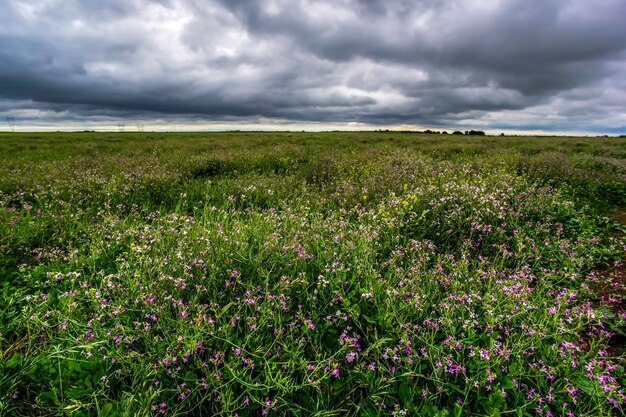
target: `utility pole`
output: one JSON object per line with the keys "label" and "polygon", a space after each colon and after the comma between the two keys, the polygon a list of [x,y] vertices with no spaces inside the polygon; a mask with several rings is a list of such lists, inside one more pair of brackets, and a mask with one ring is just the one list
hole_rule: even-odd
{"label": "utility pole", "polygon": [[15,126],[15,118],[13,117],[7,117],[6,119],[8,124],[11,131],[12,132],[14,132]]}
{"label": "utility pole", "polygon": [[144,124],[137,123],[137,129],[139,132],[143,132],[144,130]]}
{"label": "utility pole", "polygon": [[120,132],[124,132],[125,130],[125,123],[119,122],[120,123],[117,123],[119,133]]}

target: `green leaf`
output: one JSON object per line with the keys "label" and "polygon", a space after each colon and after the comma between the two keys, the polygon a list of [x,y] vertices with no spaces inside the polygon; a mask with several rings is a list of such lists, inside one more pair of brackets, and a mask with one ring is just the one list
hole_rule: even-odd
{"label": "green leaf", "polygon": [[340,379],[336,379],[332,384],[332,389],[335,391],[339,391],[344,385],[344,384]]}
{"label": "green leaf", "polygon": [[66,394],[68,397],[73,398],[81,398],[89,394],[89,392],[88,390],[80,389],[70,389]]}
{"label": "green leaf", "polygon": [[431,417],[436,417],[439,412],[439,410],[435,405],[429,404],[427,405],[422,406],[421,410],[421,414],[423,415],[427,415]]}
{"label": "green leaf", "polygon": [[233,302],[231,302],[222,308],[221,313],[224,314],[229,310],[231,306],[235,305],[235,303]]}
{"label": "green leaf", "polygon": [[99,416],[104,417],[108,416],[111,412],[113,408],[113,404],[111,403],[108,403],[104,404],[100,411]]}
{"label": "green leaf", "polygon": [[503,394],[499,390],[492,393],[489,398],[489,404],[492,409],[492,416],[494,412],[498,412],[498,416],[499,414],[498,410],[502,410],[506,402],[505,401]]}
{"label": "green leaf", "polygon": [[596,393],[596,388],[595,384],[588,380],[581,378],[576,381],[576,383],[577,387],[587,394],[592,395]]}
{"label": "green leaf", "polygon": [[361,316],[369,323],[374,325],[379,323],[378,322],[377,317],[372,318],[365,314]]}
{"label": "green leaf", "polygon": [[46,391],[42,393],[38,396],[38,397],[41,402],[50,402],[50,401],[54,402],[58,402],[57,396],[55,391]]}
{"label": "green leaf", "polygon": [[511,378],[505,377],[501,379],[501,387],[505,389],[514,389],[515,387]]}
{"label": "green leaf", "polygon": [[379,415],[377,411],[372,409],[367,409],[363,411],[362,411],[360,415],[362,417],[376,417]]}
{"label": "green leaf", "polygon": [[407,404],[411,403],[412,399],[412,393],[410,388],[407,384],[403,382],[400,386],[398,390],[399,397],[401,401],[405,404]]}

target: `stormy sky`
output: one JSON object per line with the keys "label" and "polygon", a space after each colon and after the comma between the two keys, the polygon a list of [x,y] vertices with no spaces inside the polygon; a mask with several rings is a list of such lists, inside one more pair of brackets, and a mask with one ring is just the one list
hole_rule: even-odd
{"label": "stormy sky", "polygon": [[179,125],[187,129],[211,127],[336,128],[422,127],[448,129],[480,128],[485,130],[626,133],[626,2],[622,0],[146,0],[0,0],[0,118],[14,120],[16,130],[39,128],[110,128],[125,122],[129,131],[138,123],[156,129]]}

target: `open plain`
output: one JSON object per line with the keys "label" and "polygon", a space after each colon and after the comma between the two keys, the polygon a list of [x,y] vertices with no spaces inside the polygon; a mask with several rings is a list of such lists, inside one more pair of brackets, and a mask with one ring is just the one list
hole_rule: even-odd
{"label": "open plain", "polygon": [[620,223],[626,204],[626,138],[487,137],[387,132],[278,133],[125,133],[0,133],[0,415],[143,416],[153,415],[316,416],[607,416],[624,414],[624,273],[625,229]]}

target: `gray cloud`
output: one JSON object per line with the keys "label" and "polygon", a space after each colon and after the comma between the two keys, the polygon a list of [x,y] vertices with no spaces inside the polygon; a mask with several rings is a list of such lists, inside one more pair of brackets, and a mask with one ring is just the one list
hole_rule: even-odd
{"label": "gray cloud", "polygon": [[488,128],[611,131],[625,128],[626,42],[626,8],[622,0],[553,0],[447,1],[319,0],[173,0],[151,1],[7,0],[0,16],[0,115],[12,115],[25,124],[49,121],[123,119],[248,120],[255,117],[308,122],[359,122],[373,124],[413,124],[444,127],[473,126]]}

